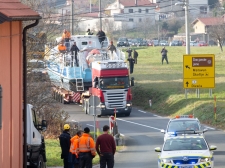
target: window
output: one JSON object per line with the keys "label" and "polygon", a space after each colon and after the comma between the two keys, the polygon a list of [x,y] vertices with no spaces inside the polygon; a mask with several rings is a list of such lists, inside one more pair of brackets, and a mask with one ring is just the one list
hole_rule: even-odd
{"label": "window", "polygon": [[132,22],[133,22],[133,18],[129,18],[129,21]]}
{"label": "window", "polygon": [[129,9],[129,13],[133,13],[133,9]]}
{"label": "window", "polygon": [[145,13],[149,13],[149,9],[144,10],[147,12]]}
{"label": "window", "polygon": [[200,13],[203,14],[207,14],[207,7],[203,6],[201,6],[200,9]]}
{"label": "window", "polygon": [[142,18],[139,18],[139,22],[142,22]]}
{"label": "window", "polygon": [[140,14],[142,10],[140,9],[138,9],[138,11]]}

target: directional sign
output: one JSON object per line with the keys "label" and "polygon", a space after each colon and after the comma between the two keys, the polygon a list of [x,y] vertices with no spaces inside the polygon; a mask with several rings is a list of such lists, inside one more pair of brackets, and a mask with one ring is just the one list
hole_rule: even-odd
{"label": "directional sign", "polygon": [[183,84],[184,84],[184,88],[214,88],[215,86],[215,78],[204,78],[200,79],[184,79]]}
{"label": "directional sign", "polygon": [[195,55],[184,55],[183,58],[183,84],[184,88],[214,88],[215,86],[215,56],[212,54],[197,54]]}

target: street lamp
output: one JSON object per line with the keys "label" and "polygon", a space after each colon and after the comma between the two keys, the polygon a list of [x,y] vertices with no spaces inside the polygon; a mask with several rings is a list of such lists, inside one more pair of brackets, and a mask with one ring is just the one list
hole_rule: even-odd
{"label": "street lamp", "polygon": [[188,15],[189,17],[188,12],[188,4],[189,6],[188,0],[185,0],[185,2],[181,2],[175,3],[176,7],[177,5],[184,6],[185,10],[185,23],[186,37],[186,54],[190,54],[190,41],[189,32],[189,28],[188,19],[189,21],[188,17],[189,19]]}

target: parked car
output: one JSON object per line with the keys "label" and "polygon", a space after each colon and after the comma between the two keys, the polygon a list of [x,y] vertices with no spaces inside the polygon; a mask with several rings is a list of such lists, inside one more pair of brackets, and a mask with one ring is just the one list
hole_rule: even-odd
{"label": "parked car", "polygon": [[208,46],[208,44],[204,41],[199,41],[198,46]]}
{"label": "parked car", "polygon": [[174,41],[170,42],[170,46],[182,46],[183,44],[183,42],[178,40],[172,40]]}
{"label": "parked car", "polygon": [[169,46],[169,43],[165,40],[161,40],[160,42],[160,46]]}
{"label": "parked car", "polygon": [[141,41],[139,46],[148,46],[148,44],[146,40],[142,40],[144,41]]}
{"label": "parked car", "polygon": [[134,46],[140,46],[140,45],[142,41],[140,38],[135,38],[137,39],[133,39],[131,42],[131,45]]}
{"label": "parked car", "polygon": [[157,40],[152,40],[154,46],[159,46],[159,41]]}
{"label": "parked car", "polygon": [[198,46],[198,43],[195,41],[190,41],[190,46]]}
{"label": "parked car", "polygon": [[123,47],[121,46],[128,47],[129,47],[129,43],[127,38],[126,37],[122,37],[118,39],[117,43],[117,47]]}

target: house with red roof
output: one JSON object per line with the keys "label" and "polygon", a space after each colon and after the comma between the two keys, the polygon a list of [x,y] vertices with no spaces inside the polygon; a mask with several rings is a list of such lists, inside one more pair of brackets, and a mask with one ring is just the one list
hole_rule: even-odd
{"label": "house with red roof", "polygon": [[157,4],[149,2],[151,1],[149,0],[116,0],[115,2],[109,5],[108,6],[105,10],[105,13],[109,15],[109,16],[113,18],[113,20],[119,29],[124,28],[122,27],[130,28],[134,28],[139,25],[144,23],[152,25],[156,24],[155,23],[155,11]]}
{"label": "house with red roof", "polygon": [[[0,168],[20,168],[25,167],[27,163],[24,156],[27,156],[27,151],[23,146],[24,143],[26,143],[26,136],[24,128],[25,118],[23,111],[23,103],[27,101],[25,101],[23,79],[23,63],[25,59],[23,47],[26,41],[26,30],[38,24],[38,20],[41,18],[38,13],[32,10],[28,7],[20,2],[20,0],[0,0],[0,50],[1,48],[0,57],[0,99],[1,103],[0,104]],[[33,22],[26,23],[29,24],[23,28],[23,21],[30,21],[33,20]]]}

